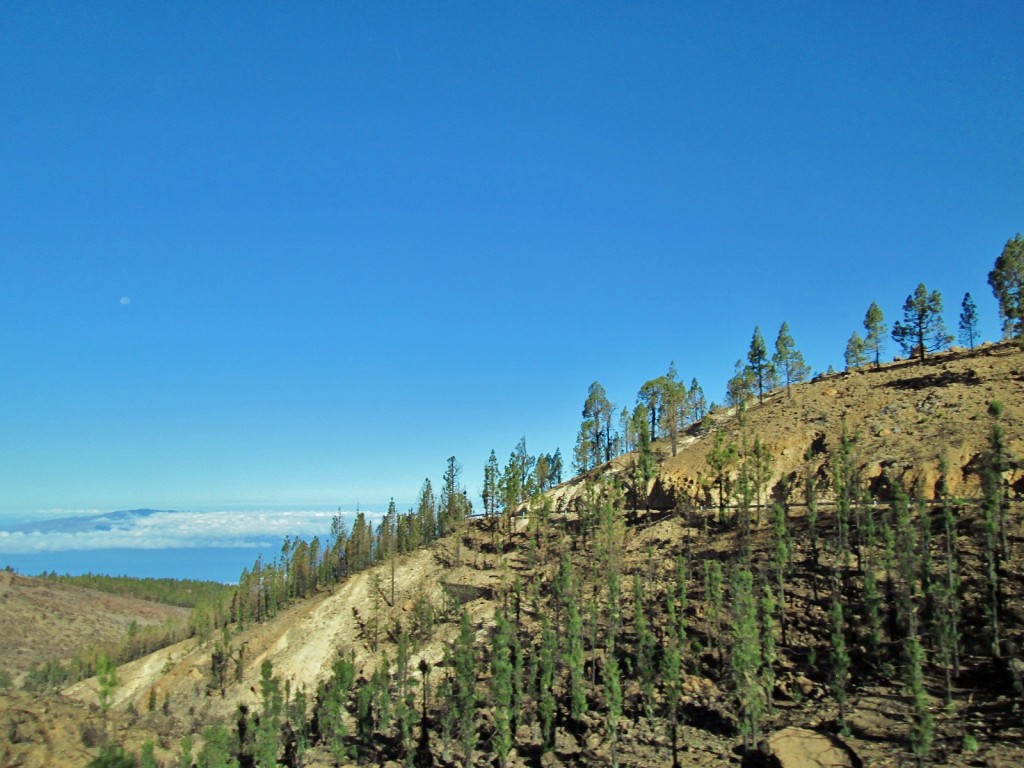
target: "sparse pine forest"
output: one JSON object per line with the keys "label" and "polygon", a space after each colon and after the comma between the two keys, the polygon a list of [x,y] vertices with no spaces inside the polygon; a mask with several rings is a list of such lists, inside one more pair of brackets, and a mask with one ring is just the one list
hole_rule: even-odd
{"label": "sparse pine forest", "polygon": [[[118,698],[119,679],[108,673],[89,693],[102,709],[105,730],[89,746],[97,767],[140,754],[138,765],[309,766],[795,765],[800,749],[817,753],[824,765],[1013,765],[1024,760],[1024,549],[1020,496],[1024,490],[1021,401],[980,396],[972,413],[935,392],[982,385],[982,355],[1009,361],[991,378],[1010,393],[1021,393],[1022,236],[1010,240],[989,276],[1008,343],[980,345],[975,301],[965,294],[957,329],[967,351],[937,356],[950,345],[940,294],[918,284],[889,331],[882,309],[873,302],[844,350],[846,373],[812,377],[787,322],[770,346],[758,326],[726,387],[724,406],[708,403],[696,378],[687,384],[675,366],[641,385],[633,406],[618,407],[596,380],[583,396],[569,479],[559,450],[532,456],[523,437],[502,466],[495,451],[486,459],[478,508],[464,489],[459,461],[449,457],[438,490],[426,479],[414,507],[400,513],[394,503],[377,520],[361,512],[349,527],[339,515],[327,540],[285,539],[278,557],[245,569],[229,601],[215,597],[194,605],[191,648],[167,657],[167,675]],[[326,608],[344,611],[349,634],[333,634],[317,655],[278,664],[273,654],[299,639],[286,628],[275,646],[264,638],[275,626],[331,620]],[[880,390],[877,410],[855,418],[853,405],[831,405],[870,387]],[[125,753],[107,739],[106,721],[121,705]],[[888,339],[910,360],[883,364]],[[979,449],[965,452],[958,428],[977,436]],[[895,451],[909,425],[924,436]]]}

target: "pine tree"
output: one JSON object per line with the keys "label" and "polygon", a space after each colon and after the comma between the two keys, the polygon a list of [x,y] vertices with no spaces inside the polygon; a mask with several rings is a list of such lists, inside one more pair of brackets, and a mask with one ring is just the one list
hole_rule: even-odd
{"label": "pine tree", "polygon": [[1002,403],[993,400],[989,405],[988,411],[993,420],[992,430],[990,436],[990,447],[986,458],[991,471],[987,481],[983,476],[983,489],[990,494],[995,503],[998,534],[998,544],[1001,561],[1006,561],[1009,556],[1006,513],[1008,509],[1007,496],[1003,482],[1003,474],[1010,468],[1009,459],[1005,444],[1005,433],[1000,421],[1003,410]]}
{"label": "pine tree", "polygon": [[416,513],[423,544],[430,544],[437,536],[436,510],[437,506],[430,479],[426,478],[421,489]]}
{"label": "pine tree", "polygon": [[961,313],[959,317],[959,341],[973,351],[978,335],[978,323],[976,306],[969,292],[964,295],[961,306]]}
{"label": "pine tree", "polygon": [[499,477],[499,464],[493,448],[485,465],[483,487],[481,494],[481,499],[483,506],[483,513],[487,519],[492,520],[496,517],[500,506]]}
{"label": "pine tree", "polygon": [[775,502],[772,506],[773,519],[772,523],[773,545],[773,563],[775,574],[777,596],[778,622],[780,627],[782,644],[787,646],[786,597],[786,577],[789,569],[791,552],[791,544],[786,521],[786,509],[780,504]]}
{"label": "pine tree", "polygon": [[933,352],[946,347],[953,338],[947,333],[942,317],[943,308],[941,294],[937,291],[928,292],[924,284],[920,283],[913,294],[908,296],[903,306],[904,318],[902,322],[895,323],[892,330],[892,337],[901,346],[908,357],[916,355],[923,361],[927,352]]}
{"label": "pine tree", "polygon": [[644,382],[637,394],[637,405],[643,404],[646,408],[646,414],[649,419],[649,435],[651,439],[655,439],[659,436],[658,429],[665,406],[666,395],[668,382],[664,375]]}
{"label": "pine tree", "polygon": [[379,680],[379,676],[373,675],[369,681],[358,689],[356,696],[356,731],[363,750],[368,753],[372,753],[374,749],[375,739],[374,733],[378,717],[374,709],[374,705],[378,698],[376,687]]}
{"label": "pine tree", "polygon": [[398,629],[399,634],[396,652],[396,663],[394,679],[395,697],[394,707],[396,728],[400,749],[407,760],[413,756],[413,731],[416,714],[415,709],[415,696],[412,688],[415,683],[410,677],[410,636],[400,625]]}
{"label": "pine tree", "polygon": [[943,520],[946,578],[939,593],[940,601],[937,652],[936,662],[944,669],[947,704],[952,698],[952,681],[960,674],[960,593],[961,585],[957,523],[953,501],[948,487],[948,463],[944,456],[940,461],[940,496]]}
{"label": "pine tree", "polygon": [[155,744],[152,739],[147,739],[142,745],[139,758],[138,768],[158,768],[155,756]]}
{"label": "pine tree", "polygon": [[633,621],[635,636],[635,651],[637,667],[637,677],[641,684],[644,712],[649,719],[653,716],[654,698],[654,683],[657,670],[655,664],[655,638],[646,616],[643,583],[639,573],[634,573],[633,584]]}
{"label": "pine tree", "polygon": [[771,362],[768,357],[766,345],[758,325],[754,330],[747,357],[757,389],[759,402],[763,402],[763,395],[766,389],[771,390],[774,380],[775,372]]}
{"label": "pine tree", "polygon": [[260,692],[262,707],[256,732],[255,753],[255,765],[259,768],[275,768],[280,746],[280,726],[283,703],[278,679],[273,674],[272,663],[268,659],[263,661],[261,668]]}
{"label": "pine tree", "polygon": [[546,454],[539,454],[536,459],[531,480],[531,486],[534,490],[534,493],[542,493],[550,487],[550,456]]}
{"label": "pine tree", "polygon": [[518,469],[515,453],[512,453],[503,471],[499,483],[499,487],[502,504],[501,509],[501,527],[510,541],[512,535],[513,521],[525,496],[525,491],[523,487],[523,479]]}
{"label": "pine tree", "polygon": [[[599,589],[595,579],[594,590],[586,604],[585,627],[585,642],[591,652],[596,652],[599,647],[602,612],[597,593]],[[597,665],[592,663],[590,667],[590,686],[596,686],[597,678]]]}
{"label": "pine tree", "polygon": [[662,409],[658,422],[663,435],[668,437],[672,456],[676,455],[679,443],[679,437],[689,421],[692,413],[692,406],[687,389],[684,383],[677,380],[677,371],[673,362],[664,378],[664,387]]}
{"label": "pine tree", "polygon": [[882,518],[880,530],[882,545],[882,565],[885,577],[886,632],[890,641],[895,642],[899,636],[900,602],[896,580],[896,537],[891,519],[894,515],[893,507],[898,503],[906,503],[897,497],[902,491],[901,487],[897,485],[894,489],[894,502],[890,504],[889,514]]}
{"label": "pine tree", "polygon": [[857,331],[854,331],[851,336],[847,344],[844,356],[845,367],[847,371],[858,369],[865,365],[868,359],[865,350],[865,343]]}
{"label": "pine tree", "polygon": [[194,742],[192,734],[186,734],[181,739],[179,745],[179,751],[177,756],[178,768],[192,768],[193,762],[193,744]]}
{"label": "pine tree", "polygon": [[[444,650],[443,665],[446,671],[446,675],[438,686],[438,698],[441,704],[439,716],[440,733],[442,750],[441,756],[446,763],[452,762],[451,753],[452,745],[456,735],[460,716],[456,694],[456,683],[452,672],[454,665],[454,659],[451,648],[446,646]],[[421,741],[426,737],[421,736]]]}
{"label": "pine tree", "polygon": [[633,472],[634,503],[638,505],[642,499],[646,510],[649,508],[649,495],[647,491],[649,482],[656,476],[656,465],[651,443],[651,435],[647,422],[647,410],[645,404],[641,403],[636,406],[632,418],[633,427],[637,436],[637,445],[632,468]]}
{"label": "pine tree", "polygon": [[491,658],[492,675],[491,684],[494,730],[491,747],[497,757],[500,768],[504,768],[512,745],[511,721],[512,717],[512,679],[513,673],[510,637],[511,629],[500,607],[495,613],[495,631],[492,639]]}
{"label": "pine tree", "polygon": [[867,644],[871,658],[877,663],[880,659],[882,645],[881,600],[877,579],[878,557],[877,553],[878,537],[874,509],[867,505],[866,495],[860,494],[857,507],[863,507],[860,513],[863,520],[863,538],[864,564],[862,569],[863,575],[863,597],[866,620]]}
{"label": "pine tree", "polygon": [[460,483],[461,465],[457,462],[456,457],[452,456],[448,459],[438,506],[437,528],[439,538],[455,533],[456,544],[455,561],[457,566],[461,560],[462,531],[466,518],[471,514],[472,509],[467,495]]}
{"label": "pine tree", "polygon": [[291,753],[286,755],[286,759],[298,764],[302,763],[305,752],[309,745],[309,734],[307,728],[307,715],[308,701],[304,686],[297,691],[292,699],[289,709],[289,720],[294,737],[290,745]]}
{"label": "pine tree", "polygon": [[669,709],[670,731],[673,759],[673,768],[679,768],[678,729],[680,722],[680,707],[682,692],[682,655],[686,645],[687,567],[685,557],[681,554],[677,559],[675,587],[666,591],[666,611],[667,621],[666,636],[661,666],[661,672],[665,685],[666,703]]}
{"label": "pine tree", "polygon": [[347,536],[345,520],[340,512],[332,517],[329,548],[331,554],[333,581],[340,581],[346,574],[344,560]]}
{"label": "pine tree", "polygon": [[553,689],[554,681],[554,661],[557,644],[557,639],[546,616],[542,619],[540,645],[538,654],[537,707],[543,751],[548,751],[554,746],[554,718],[556,702]]}
{"label": "pine tree", "polygon": [[[671,636],[667,641],[662,658],[661,675],[665,685],[665,698],[669,713],[671,747],[673,758],[673,768],[679,768],[678,743],[679,708],[682,691],[682,675],[681,654],[678,640]],[[668,598],[667,607],[670,613],[674,610],[672,597],[670,592]]]}
{"label": "pine tree", "polygon": [[632,413],[625,405],[620,412],[619,417],[619,425],[620,447],[623,452],[627,453],[633,451],[636,447],[637,437],[635,433]]}
{"label": "pine tree", "polygon": [[772,358],[772,363],[786,388],[788,395],[792,383],[799,383],[805,381],[810,373],[810,369],[804,361],[802,353],[795,349],[795,344],[789,330],[788,323],[783,322],[775,342],[775,352]]}
{"label": "pine tree", "polygon": [[687,562],[684,555],[680,554],[677,558],[676,565],[676,578],[674,588],[674,600],[672,593],[669,594],[669,604],[675,607],[675,620],[669,622],[668,631],[675,639],[681,653],[687,646],[687,622],[686,613],[688,605],[688,571]]}
{"label": "pine tree", "polygon": [[758,743],[760,735],[760,724],[765,710],[765,697],[761,682],[761,645],[757,617],[757,608],[753,590],[752,576],[749,570],[738,570],[734,573],[730,595],[733,643],[730,658],[733,684],[740,708],[739,729],[743,737],[744,747],[749,750]]}
{"label": "pine tree", "polygon": [[376,652],[378,648],[378,642],[382,626],[381,616],[383,612],[382,603],[383,590],[379,571],[375,571],[370,578],[370,591],[371,595],[370,618],[368,625],[371,649]]}
{"label": "pine tree", "polygon": [[741,427],[739,457],[737,477],[734,486],[734,494],[736,502],[737,552],[742,562],[749,568],[752,555],[751,526],[751,508],[755,495],[755,459],[748,445],[743,405],[740,409],[740,421]]}
{"label": "pine tree", "polygon": [[943,580],[938,579],[932,590],[936,600],[936,624],[935,663],[943,670],[944,680],[944,693],[946,704],[951,704],[953,697],[954,661],[957,657],[957,649],[959,640],[958,619],[959,610],[958,597]]}
{"label": "pine tree", "polygon": [[566,626],[566,646],[565,663],[568,669],[570,686],[570,716],[577,723],[581,722],[587,707],[586,693],[584,686],[585,671],[584,666],[583,626],[581,614],[574,599],[567,607]]}
{"label": "pine tree", "polygon": [[550,469],[550,488],[562,484],[563,460],[560,448],[556,448],[555,452],[551,455],[549,463]]}
{"label": "pine tree", "polygon": [[524,695],[524,654],[519,632],[521,607],[521,596],[518,591],[519,583],[517,578],[516,582],[515,623],[511,626],[509,645],[512,670],[511,683],[511,711],[510,730],[514,737],[518,728]]}
{"label": "pine tree", "polygon": [[697,379],[693,378],[689,389],[687,395],[691,414],[694,422],[698,422],[702,420],[706,414],[707,410],[707,402],[703,391]]}
{"label": "pine tree", "polygon": [[583,475],[596,466],[591,447],[592,434],[595,428],[595,423],[593,419],[584,419],[578,433],[573,454],[573,466],[577,475]]}
{"label": "pine tree", "polygon": [[97,663],[97,673],[98,699],[103,719],[104,744],[107,740],[108,714],[114,691],[119,683],[117,676],[117,667],[105,654],[101,654]]}
{"label": "pine tree", "polygon": [[917,616],[914,603],[914,587],[919,570],[917,533],[911,521],[908,498],[901,484],[897,482],[893,484],[893,497],[891,507],[893,518],[894,550],[897,576],[896,595],[897,615],[908,636],[917,634],[916,620]]}
{"label": "pine tree", "polygon": [[818,533],[818,504],[817,493],[818,483],[813,464],[813,452],[809,449],[805,455],[806,465],[804,480],[804,492],[807,515],[807,527],[810,535],[812,566],[811,582],[815,601],[818,601],[818,578],[820,551]]}
{"label": "pine tree", "polygon": [[855,477],[855,463],[853,453],[854,438],[848,434],[845,418],[843,418],[839,445],[831,452],[830,459],[832,466],[832,482],[836,503],[835,520],[836,524],[836,537],[835,548],[842,559],[843,568],[842,575],[845,581],[846,570],[849,566],[850,544],[850,523],[853,498],[856,492]]}
{"label": "pine tree", "polygon": [[929,707],[928,696],[923,680],[924,652],[916,632],[912,632],[906,641],[907,686],[913,705],[913,719],[910,738],[913,753],[917,759],[918,766],[923,766],[928,758],[934,736],[934,719]]}
{"label": "pine tree", "polygon": [[582,415],[590,432],[586,439],[586,449],[588,456],[588,467],[595,467],[612,458],[612,447],[613,439],[611,422],[614,411],[614,406],[608,399],[604,389],[599,382],[595,381],[590,385],[583,409]]}
{"label": "pine tree", "polygon": [[837,588],[833,594],[829,614],[829,620],[831,632],[831,646],[830,650],[831,664],[830,685],[839,711],[838,720],[841,731],[845,736],[847,732],[846,712],[847,690],[850,667],[850,659],[847,649],[845,638],[845,623],[841,598]]}
{"label": "pine tree", "polygon": [[420,733],[413,759],[413,764],[419,768],[428,768],[433,765],[434,761],[431,751],[427,716],[428,712],[430,664],[421,656],[418,667],[422,684],[422,698],[420,728]]}
{"label": "pine tree", "polygon": [[754,443],[749,456],[751,467],[751,477],[754,489],[754,499],[756,507],[756,518],[759,525],[760,519],[760,511],[763,505],[763,498],[762,494],[766,493],[769,484],[773,462],[771,452],[767,445],[761,441],[759,435],[755,435]]}
{"label": "pine tree", "polygon": [[866,313],[863,324],[866,333],[862,344],[864,353],[873,358],[876,368],[880,366],[881,351],[884,344],[884,339],[887,329],[882,311],[876,303],[872,302]]}
{"label": "pine tree", "polygon": [[880,661],[882,645],[882,625],[881,618],[882,600],[877,581],[877,576],[875,570],[875,562],[874,545],[868,550],[869,558],[864,573],[864,598],[866,618],[867,644],[871,656],[876,662]]}
{"label": "pine tree", "polygon": [[868,519],[871,515],[871,508],[869,504],[869,494],[867,489],[863,486],[860,469],[854,466],[851,475],[851,482],[850,497],[851,495],[854,546],[857,563],[856,567],[859,574],[863,574],[864,568],[865,550],[867,546],[867,529],[869,525],[873,525],[873,519],[870,523]]}
{"label": "pine tree", "polygon": [[729,493],[728,487],[730,470],[738,457],[737,447],[733,442],[726,443],[725,433],[718,429],[714,435],[713,445],[706,456],[706,460],[718,489],[719,514],[720,520],[724,515]]}
{"label": "pine tree", "polygon": [[1001,567],[1006,553],[1005,536],[1005,511],[1003,481],[1002,475],[1006,467],[1003,431],[999,418],[1002,412],[1002,405],[994,400],[989,407],[989,413],[993,418],[990,445],[982,471],[983,550],[985,555],[986,573],[988,588],[988,611],[990,623],[990,638],[992,655],[997,658],[1001,655],[1000,605],[1001,601]]}
{"label": "pine tree", "polygon": [[604,672],[604,679],[606,714],[606,733],[611,749],[611,760],[612,768],[618,768],[618,721],[621,716],[623,703],[620,676],[620,671],[614,641],[609,643],[606,653]]}
{"label": "pine tree", "polygon": [[210,680],[207,687],[209,692],[220,691],[220,695],[223,697],[225,693],[229,653],[225,651],[218,642],[211,654],[211,661]]}
{"label": "pine tree", "polygon": [[718,662],[721,667],[723,657],[722,652],[721,622],[722,618],[723,598],[722,590],[723,586],[721,565],[719,561],[714,559],[704,560],[705,613],[707,618],[709,630],[712,634],[711,640],[718,650]]}
{"label": "pine tree", "polygon": [[318,710],[318,721],[321,734],[336,762],[343,765],[350,756],[350,750],[347,743],[348,729],[346,722],[346,707],[355,677],[355,666],[350,658],[339,658],[334,662],[330,681],[320,699]]}
{"label": "pine tree", "polygon": [[230,736],[224,725],[212,724],[205,727],[202,732],[203,744],[197,757],[197,768],[237,768],[238,762],[230,755]]}
{"label": "pine tree", "polygon": [[536,458],[527,451],[526,437],[522,436],[518,441],[510,457],[510,464],[517,477],[520,492],[519,501],[525,502],[538,490],[534,485],[534,470],[536,463]]}
{"label": "pine tree", "polygon": [[558,625],[564,627],[565,632],[562,637],[560,661],[569,682],[570,696],[570,715],[575,722],[579,722],[586,710],[586,699],[584,687],[584,661],[582,620],[578,606],[579,595],[575,582],[570,555],[567,551],[562,556],[558,573],[552,587],[552,591],[556,606]]}
{"label": "pine tree", "polygon": [[734,374],[727,382],[726,403],[732,406],[742,406],[752,397],[755,390],[756,381],[753,369],[748,365],[744,365],[741,360],[737,360],[734,369]]}
{"label": "pine tree", "polygon": [[775,686],[775,664],[777,660],[776,639],[776,627],[775,616],[778,606],[774,593],[769,582],[765,581],[761,589],[760,611],[761,669],[759,677],[760,684],[768,710],[773,712],[772,696]]}
{"label": "pine tree", "polygon": [[928,625],[934,621],[935,613],[935,599],[933,573],[934,569],[931,552],[932,537],[931,532],[931,519],[928,508],[923,496],[920,477],[914,485],[914,496],[918,525],[918,568],[920,589],[918,601],[920,605],[919,614],[921,615],[923,624]]}
{"label": "pine tree", "polygon": [[1003,331],[1006,338],[1024,339],[1024,237],[1018,232],[1015,237],[1008,240],[1001,254],[997,259],[993,269],[988,276],[988,282],[999,305],[999,312],[1003,320]]}
{"label": "pine tree", "polygon": [[86,768],[136,768],[137,764],[136,760],[132,754],[126,751],[120,745],[112,744],[104,744],[100,749],[99,755],[92,760],[87,764]]}
{"label": "pine tree", "polygon": [[463,755],[463,764],[468,768],[472,763],[472,754],[477,742],[477,733],[475,725],[476,703],[476,681],[475,638],[468,612],[463,609],[459,632],[454,654],[455,680],[455,700],[460,747]]}
{"label": "pine tree", "polygon": [[599,560],[607,582],[605,610],[605,622],[607,643],[612,643],[621,626],[621,591],[620,576],[622,569],[625,529],[614,498],[607,494],[601,500],[599,509],[600,525],[598,546],[599,550]]}

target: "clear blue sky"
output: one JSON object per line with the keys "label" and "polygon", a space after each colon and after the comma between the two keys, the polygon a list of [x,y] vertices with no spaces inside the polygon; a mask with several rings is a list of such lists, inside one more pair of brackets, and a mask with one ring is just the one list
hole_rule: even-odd
{"label": "clear blue sky", "polygon": [[0,4],[0,508],[21,510],[209,507],[411,503],[426,475],[439,482],[447,456],[457,455],[474,496],[490,449],[504,461],[521,434],[532,451],[571,451],[587,386],[598,378],[616,403],[632,405],[639,386],[674,362],[717,400],[758,323],[770,344],[784,319],[814,370],[840,365],[846,340],[874,299],[892,322],[919,280],[943,292],[952,329],[965,290],[975,295],[986,338],[999,335],[995,303],[984,280],[1005,241],[1024,227],[1024,6],[1019,2],[940,3],[32,3]]}

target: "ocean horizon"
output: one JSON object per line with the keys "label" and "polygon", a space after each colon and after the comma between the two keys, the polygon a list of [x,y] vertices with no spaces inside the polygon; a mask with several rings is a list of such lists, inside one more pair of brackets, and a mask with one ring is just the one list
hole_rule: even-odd
{"label": "ocean horizon", "polygon": [[236,584],[243,569],[251,569],[258,557],[267,564],[280,556],[285,537],[310,540],[316,535],[326,544],[334,517],[340,513],[348,529],[360,510],[376,523],[382,512],[376,509],[341,510],[337,506],[311,505],[304,508],[291,507],[172,510],[143,509],[102,512],[98,510],[30,512],[6,512],[0,516],[0,568],[8,567],[20,574],[33,577],[45,572],[75,575],[88,573],[145,578],[177,578]]}
{"label": "ocean horizon", "polygon": [[281,541],[276,546],[264,548],[232,547],[197,547],[166,549],[102,549],[20,554],[0,553],[0,568],[10,567],[20,575],[37,576],[45,572],[55,572],[62,575],[98,574],[144,578],[166,578],[211,581],[236,585],[243,568],[251,569],[258,556],[268,563],[280,554]]}

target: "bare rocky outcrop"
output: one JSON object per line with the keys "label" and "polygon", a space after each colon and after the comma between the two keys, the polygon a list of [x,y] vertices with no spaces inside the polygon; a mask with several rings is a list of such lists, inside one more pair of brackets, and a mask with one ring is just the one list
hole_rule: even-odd
{"label": "bare rocky outcrop", "polygon": [[834,735],[802,727],[787,727],[772,734],[756,751],[746,755],[743,761],[743,768],[861,768],[864,764],[847,744]]}

